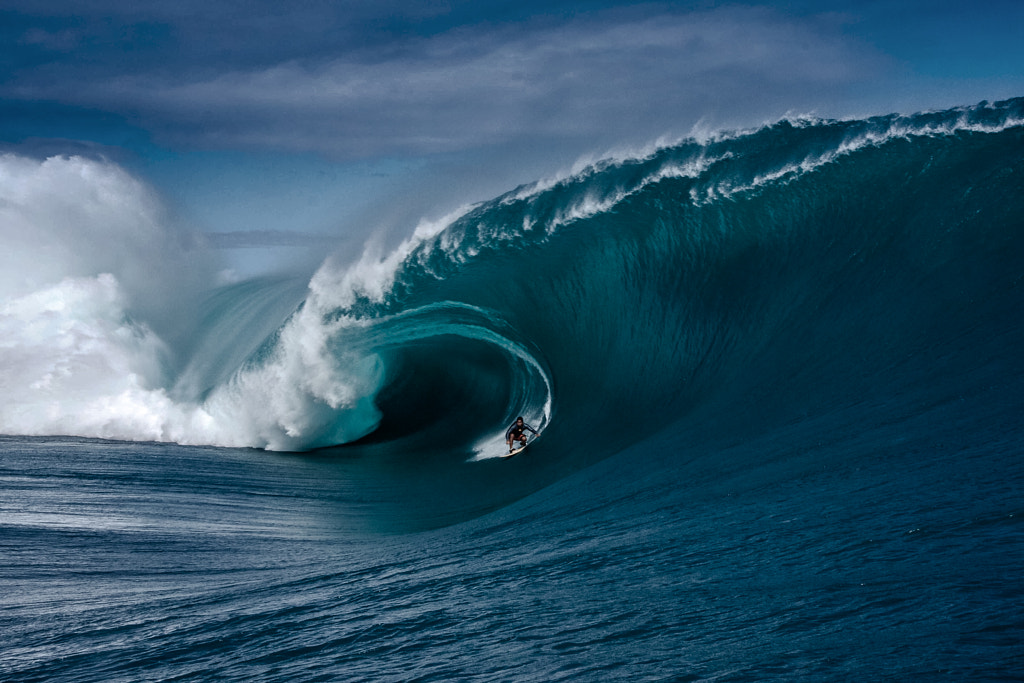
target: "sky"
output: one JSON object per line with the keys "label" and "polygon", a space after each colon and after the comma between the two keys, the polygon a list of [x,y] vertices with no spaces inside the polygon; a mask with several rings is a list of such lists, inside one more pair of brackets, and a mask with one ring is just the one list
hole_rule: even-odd
{"label": "sky", "polygon": [[1024,95],[1024,1],[788,0],[754,3],[527,0],[372,0],[238,1],[6,0],[0,9],[0,151],[30,158],[71,155],[108,160],[150,187],[162,206],[188,229],[208,235],[243,271],[260,272],[322,258],[325,250],[360,252],[368,240],[399,241],[418,224],[540,178],[557,175],[588,159],[635,152],[665,141],[722,130],[757,126],[786,116],[809,115],[836,118],[936,109]]}

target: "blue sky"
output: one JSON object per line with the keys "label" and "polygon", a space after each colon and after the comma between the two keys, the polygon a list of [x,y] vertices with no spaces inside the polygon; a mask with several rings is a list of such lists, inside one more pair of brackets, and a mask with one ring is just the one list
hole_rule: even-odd
{"label": "blue sky", "polygon": [[180,0],[176,3],[114,0],[7,0],[0,11],[0,148],[25,155],[80,154],[111,159],[152,184],[180,219],[197,231],[227,233],[222,244],[279,251],[291,241],[322,255],[324,235],[338,248],[358,250],[369,234],[405,237],[419,221],[572,166],[574,162],[701,131],[758,125],[792,113],[839,117],[931,109],[1024,95],[1024,2],[804,1],[723,4],[708,2],[643,3],[572,0],[471,2],[467,0],[308,2]]}

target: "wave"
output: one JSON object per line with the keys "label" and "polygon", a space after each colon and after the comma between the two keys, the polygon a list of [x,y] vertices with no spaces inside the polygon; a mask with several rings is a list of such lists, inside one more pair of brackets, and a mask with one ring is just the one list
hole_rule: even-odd
{"label": "wave", "polygon": [[[751,429],[836,403],[918,386],[939,397],[961,392],[970,369],[1007,356],[1007,339],[1016,340],[1024,218],[1024,99],[935,112],[844,121],[793,119],[752,130],[686,140],[639,155],[601,161],[566,175],[524,186],[418,229],[383,259],[369,253],[353,265],[329,258],[308,283],[271,278],[222,288],[204,299],[190,286],[191,305],[162,308],[151,284],[142,287],[137,276],[153,261],[185,263],[198,248],[141,209],[134,210],[159,237],[159,255],[129,249],[122,258],[57,259],[29,286],[4,283],[0,431],[298,450],[355,442],[410,445],[456,432],[474,458],[496,452],[506,423],[519,413],[540,424],[558,451],[607,454],[670,424],[713,425],[724,414],[759,406],[748,422]],[[7,222],[21,235],[57,219],[39,214],[36,204],[55,192],[41,169],[74,179],[75,195],[115,213],[123,196],[140,196],[139,186],[108,164],[72,159],[31,162],[7,155],[2,161],[5,175],[48,190],[18,195],[5,182]],[[47,243],[18,245],[10,272],[23,272],[25,261],[45,261]],[[120,236],[100,222],[90,227],[112,246]],[[91,185],[90,174],[105,177],[106,196]],[[928,368],[937,358],[945,363],[941,382]],[[160,290],[169,301],[176,284],[163,278]],[[180,267],[189,283],[210,276]],[[55,244],[84,239],[51,231]]]}

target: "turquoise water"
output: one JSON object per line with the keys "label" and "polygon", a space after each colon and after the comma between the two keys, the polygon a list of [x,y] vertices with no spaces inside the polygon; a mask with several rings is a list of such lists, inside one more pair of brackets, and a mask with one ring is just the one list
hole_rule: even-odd
{"label": "turquoise water", "polygon": [[[0,625],[3,680],[793,680],[1015,680],[1022,670],[1024,529],[1022,525],[1024,349],[1024,100],[940,112],[856,121],[798,121],[666,148],[642,158],[611,160],[571,176],[517,189],[409,242],[386,270],[318,274],[308,291],[282,280],[235,286],[212,298],[191,352],[166,387],[176,406],[201,405],[215,416],[247,415],[230,430],[181,432],[197,445],[59,437],[4,437],[0,442]],[[543,438],[515,459],[500,460],[504,427],[517,413],[542,426]],[[303,400],[233,413],[271,377]],[[285,358],[315,337],[317,359],[291,375]],[[287,451],[226,447],[235,441]]]}

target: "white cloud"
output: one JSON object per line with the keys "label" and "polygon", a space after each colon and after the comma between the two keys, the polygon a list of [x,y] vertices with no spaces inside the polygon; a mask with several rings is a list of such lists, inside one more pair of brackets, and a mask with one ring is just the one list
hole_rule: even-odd
{"label": "white cloud", "polygon": [[137,113],[148,126],[177,143],[217,147],[242,147],[323,152],[345,157],[439,153],[524,140],[635,140],[686,129],[703,116],[731,123],[776,117],[795,107],[818,107],[877,71],[878,56],[844,39],[840,32],[811,20],[786,18],[767,10],[735,7],[697,14],[671,14],[620,21],[609,15],[526,31],[507,27],[475,31],[463,29],[390,47],[388,54],[364,53],[310,63],[295,61],[175,80],[149,73],[57,86],[24,85],[8,91],[24,98],[57,99],[100,108]]}

